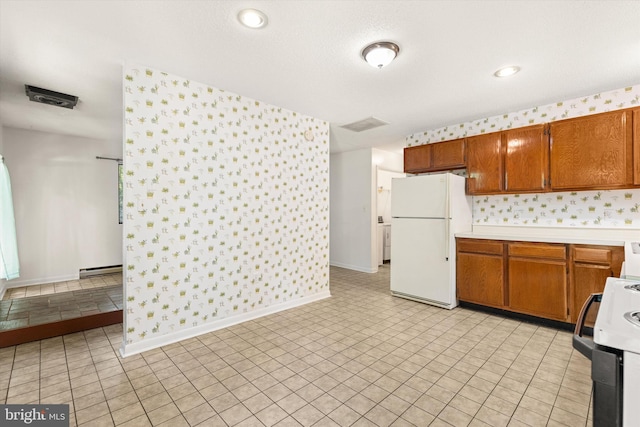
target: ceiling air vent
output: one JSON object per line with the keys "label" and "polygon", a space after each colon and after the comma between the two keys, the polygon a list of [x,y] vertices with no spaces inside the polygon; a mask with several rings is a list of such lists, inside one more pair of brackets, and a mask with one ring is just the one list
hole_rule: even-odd
{"label": "ceiling air vent", "polygon": [[31,101],[37,102],[60,107],[71,109],[78,103],[78,97],[62,93],[36,87],[35,86],[25,85],[25,90],[26,94]]}
{"label": "ceiling air vent", "polygon": [[372,129],[378,127],[383,126],[388,124],[388,123],[374,117],[370,117],[365,119],[348,124],[339,126],[345,129],[356,132],[360,132]]}

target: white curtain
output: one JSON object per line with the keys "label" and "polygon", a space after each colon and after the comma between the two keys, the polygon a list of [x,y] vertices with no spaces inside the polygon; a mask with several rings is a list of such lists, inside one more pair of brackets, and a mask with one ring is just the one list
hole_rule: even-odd
{"label": "white curtain", "polygon": [[19,277],[19,264],[14,214],[11,187],[8,169],[4,163],[4,159],[0,155],[0,254],[0,279],[5,279],[9,280]]}

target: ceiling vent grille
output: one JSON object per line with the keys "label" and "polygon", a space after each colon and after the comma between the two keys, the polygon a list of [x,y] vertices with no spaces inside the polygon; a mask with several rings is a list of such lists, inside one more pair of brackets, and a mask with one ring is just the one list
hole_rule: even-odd
{"label": "ceiling vent grille", "polygon": [[372,129],[378,127],[383,126],[388,124],[388,123],[374,117],[370,117],[365,119],[361,120],[348,124],[340,126],[345,129],[355,132],[360,132]]}
{"label": "ceiling vent grille", "polygon": [[72,109],[77,105],[78,97],[62,93],[40,88],[33,86],[25,85],[25,91],[28,98],[32,101],[65,108]]}

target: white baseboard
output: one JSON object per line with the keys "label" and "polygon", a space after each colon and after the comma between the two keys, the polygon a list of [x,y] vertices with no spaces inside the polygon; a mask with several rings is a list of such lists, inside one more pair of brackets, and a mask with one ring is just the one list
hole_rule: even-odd
{"label": "white baseboard", "polygon": [[377,273],[378,271],[377,265],[375,268],[357,266],[355,265],[348,264],[332,261],[330,261],[330,265],[333,266],[344,268],[357,271],[368,273]]}
{"label": "white baseboard", "polygon": [[256,310],[251,312],[213,321],[191,328],[185,330],[167,334],[159,337],[148,339],[128,345],[124,343],[120,349],[120,353],[122,357],[126,357],[163,346],[171,344],[187,339],[244,322],[300,306],[327,298],[331,296],[330,291],[327,290],[313,295],[282,303]]}

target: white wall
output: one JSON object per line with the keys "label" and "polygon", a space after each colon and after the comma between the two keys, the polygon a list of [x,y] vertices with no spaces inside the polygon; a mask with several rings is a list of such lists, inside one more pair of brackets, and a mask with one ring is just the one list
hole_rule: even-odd
{"label": "white wall", "polygon": [[331,196],[330,259],[331,265],[372,273],[378,271],[378,230],[377,223],[379,195],[377,189],[378,171],[403,172],[403,155],[373,148],[331,154]]}
{"label": "white wall", "polygon": [[10,287],[74,279],[79,277],[79,269],[122,264],[122,227],[118,222],[117,162],[97,160],[95,156],[121,157],[121,143],[27,130],[3,127],[3,154],[11,176],[21,277],[6,283]]}
{"label": "white wall", "polygon": [[331,203],[330,212],[330,264],[337,266],[370,273],[377,271],[377,259],[375,249],[376,236],[375,229],[375,170],[372,166],[372,149],[366,149],[332,154],[330,162],[330,199]]}
{"label": "white wall", "polygon": [[[6,289],[6,280],[2,279],[0,279],[0,301],[3,297]],[[1,122],[0,125],[0,155],[3,155],[3,128]]]}
{"label": "white wall", "polygon": [[382,216],[384,223],[391,223],[391,199],[392,195],[391,190],[392,179],[407,176],[403,173],[385,170],[378,168],[377,173],[376,191],[377,205],[377,216]]}
{"label": "white wall", "polygon": [[402,152],[398,153],[386,151],[374,148],[372,150],[372,163],[380,169],[391,171],[399,172],[403,172],[404,168],[404,156]]}

